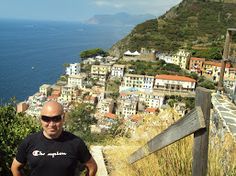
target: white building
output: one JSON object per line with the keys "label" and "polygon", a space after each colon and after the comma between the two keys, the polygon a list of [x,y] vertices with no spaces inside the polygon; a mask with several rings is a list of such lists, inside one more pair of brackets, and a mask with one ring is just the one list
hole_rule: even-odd
{"label": "white building", "polygon": [[165,95],[161,93],[159,93],[155,91],[153,92],[140,92],[139,95],[139,100],[140,102],[144,102],[147,107],[152,108],[160,108],[164,103],[164,99]]}
{"label": "white building", "polygon": [[125,65],[115,64],[112,66],[111,75],[113,77],[123,77],[124,75]]}
{"label": "white building", "polygon": [[75,63],[73,64],[69,64],[68,68],[67,66],[66,69],[66,75],[78,75],[79,74],[81,69],[80,64],[81,63]]}
{"label": "white building", "polygon": [[67,85],[62,87],[61,96],[60,96],[63,101],[70,102],[76,101],[79,94],[79,92],[76,86]]}
{"label": "white building", "polygon": [[146,91],[144,90],[151,91],[153,89],[154,81],[154,76],[141,75],[131,74],[125,74],[124,78],[123,76],[123,81],[120,87],[120,92],[124,90],[129,90],[133,89],[137,90]]}
{"label": "white building", "polygon": [[173,62],[173,64],[179,65],[181,69],[187,69],[187,68],[189,64],[189,60],[191,56],[191,53],[183,49],[180,49],[177,53],[172,56]]}
{"label": "white building", "polygon": [[25,113],[32,116],[39,117],[40,115],[41,109],[44,103],[46,102],[47,98],[45,95],[45,94],[37,92],[38,93],[36,93],[33,95],[28,97],[28,99],[26,103],[29,105],[28,109],[24,112],[27,112]]}
{"label": "white building", "polygon": [[111,66],[109,65],[92,65],[91,70],[91,74],[95,76],[99,76],[106,75],[110,72],[111,68]]}
{"label": "white building", "polygon": [[167,54],[161,53],[162,54],[157,54],[157,58],[158,56],[159,60],[163,60],[167,63],[169,63],[173,64],[173,60],[172,56]]}
{"label": "white building", "polygon": [[114,108],[114,100],[109,98],[108,99],[104,99],[100,101],[99,102],[96,109],[98,110],[98,112],[103,114],[108,113],[112,113]]}
{"label": "white building", "polygon": [[51,85],[47,84],[44,84],[39,87],[39,92],[45,95],[46,96],[48,96],[50,94],[51,90]]}
{"label": "white building", "polygon": [[79,88],[83,88],[85,83],[85,80],[87,76],[86,74],[79,73],[81,74],[75,75],[70,75],[68,78],[68,85],[71,86],[77,86]]}
{"label": "white building", "polygon": [[154,88],[157,89],[173,91],[194,91],[195,89],[196,84],[196,80],[193,79],[188,77],[183,76],[171,75],[156,75],[155,79],[155,83]]}
{"label": "white building", "polygon": [[92,65],[91,70],[91,74],[93,78],[96,78],[100,80],[98,81],[104,82],[106,81],[108,73],[111,71],[111,66],[109,65]]}
{"label": "white building", "polygon": [[[215,82],[219,81],[220,77],[221,67],[221,63],[214,63],[212,66],[212,77],[213,81],[217,81]],[[224,79],[227,80],[229,79],[230,75],[230,64],[226,64],[225,66]]]}
{"label": "white building", "polygon": [[138,100],[134,99],[124,99],[126,100],[121,100],[121,101],[118,108],[117,113],[117,115],[124,117],[126,119],[137,113],[138,105]]}
{"label": "white building", "polygon": [[41,114],[41,111],[42,107],[38,106],[31,106],[33,107],[29,107],[25,112],[27,114],[31,116],[39,118]]}

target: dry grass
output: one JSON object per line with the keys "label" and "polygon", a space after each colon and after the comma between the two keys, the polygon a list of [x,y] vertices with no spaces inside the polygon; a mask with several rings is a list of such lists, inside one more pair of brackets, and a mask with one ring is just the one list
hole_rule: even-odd
{"label": "dry grass", "polygon": [[211,134],[210,138],[209,157],[208,167],[209,173],[210,176],[217,176],[221,175],[234,176],[236,175],[236,143],[232,141],[234,140],[230,134],[226,134],[223,138],[221,138],[212,134]]}
{"label": "dry grass", "polygon": [[[108,162],[109,170],[111,176],[135,176],[139,175],[146,176],[187,176],[191,175],[192,163],[192,156],[193,136],[190,136],[159,151],[154,153],[130,166],[127,161],[128,156],[156,135],[165,129],[171,124],[178,119],[178,117],[173,110],[169,109],[156,116],[149,116],[145,117],[145,122],[136,129],[131,138],[115,138],[112,142],[115,146],[106,147],[103,151]],[[210,133],[209,157],[208,174],[209,176],[236,175],[236,146],[230,135],[226,135],[224,139],[220,139],[214,135]]]}

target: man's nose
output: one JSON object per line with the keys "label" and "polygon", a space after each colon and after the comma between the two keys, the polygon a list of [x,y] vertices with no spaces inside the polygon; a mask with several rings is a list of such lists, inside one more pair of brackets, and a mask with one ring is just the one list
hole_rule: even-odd
{"label": "man's nose", "polygon": [[50,121],[49,124],[49,126],[54,126],[56,123],[52,121]]}

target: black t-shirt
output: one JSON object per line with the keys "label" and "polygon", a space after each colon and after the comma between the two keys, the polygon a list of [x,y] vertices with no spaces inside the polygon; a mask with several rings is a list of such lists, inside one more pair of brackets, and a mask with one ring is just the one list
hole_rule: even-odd
{"label": "black t-shirt", "polygon": [[68,132],[63,131],[59,138],[55,139],[47,139],[43,134],[43,132],[38,132],[28,136],[23,141],[18,148],[18,151],[16,155],[16,160],[23,164],[28,162],[31,172],[30,176],[74,176],[76,168],[79,160],[80,163],[86,163],[91,157],[91,155],[82,139]]}

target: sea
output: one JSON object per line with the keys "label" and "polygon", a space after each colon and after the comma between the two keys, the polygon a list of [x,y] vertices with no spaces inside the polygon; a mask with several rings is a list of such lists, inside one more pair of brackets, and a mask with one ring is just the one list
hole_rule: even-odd
{"label": "sea", "polygon": [[71,63],[80,62],[80,52],[89,49],[96,48],[100,48],[107,50],[114,44],[128,34],[132,28],[131,26],[119,26],[97,25],[90,25],[77,22],[40,21],[22,20],[12,20],[0,19],[0,103],[7,103],[11,98],[15,98],[18,102],[23,101],[38,91],[40,85],[45,84],[54,84],[60,76],[65,73],[64,63]]}

